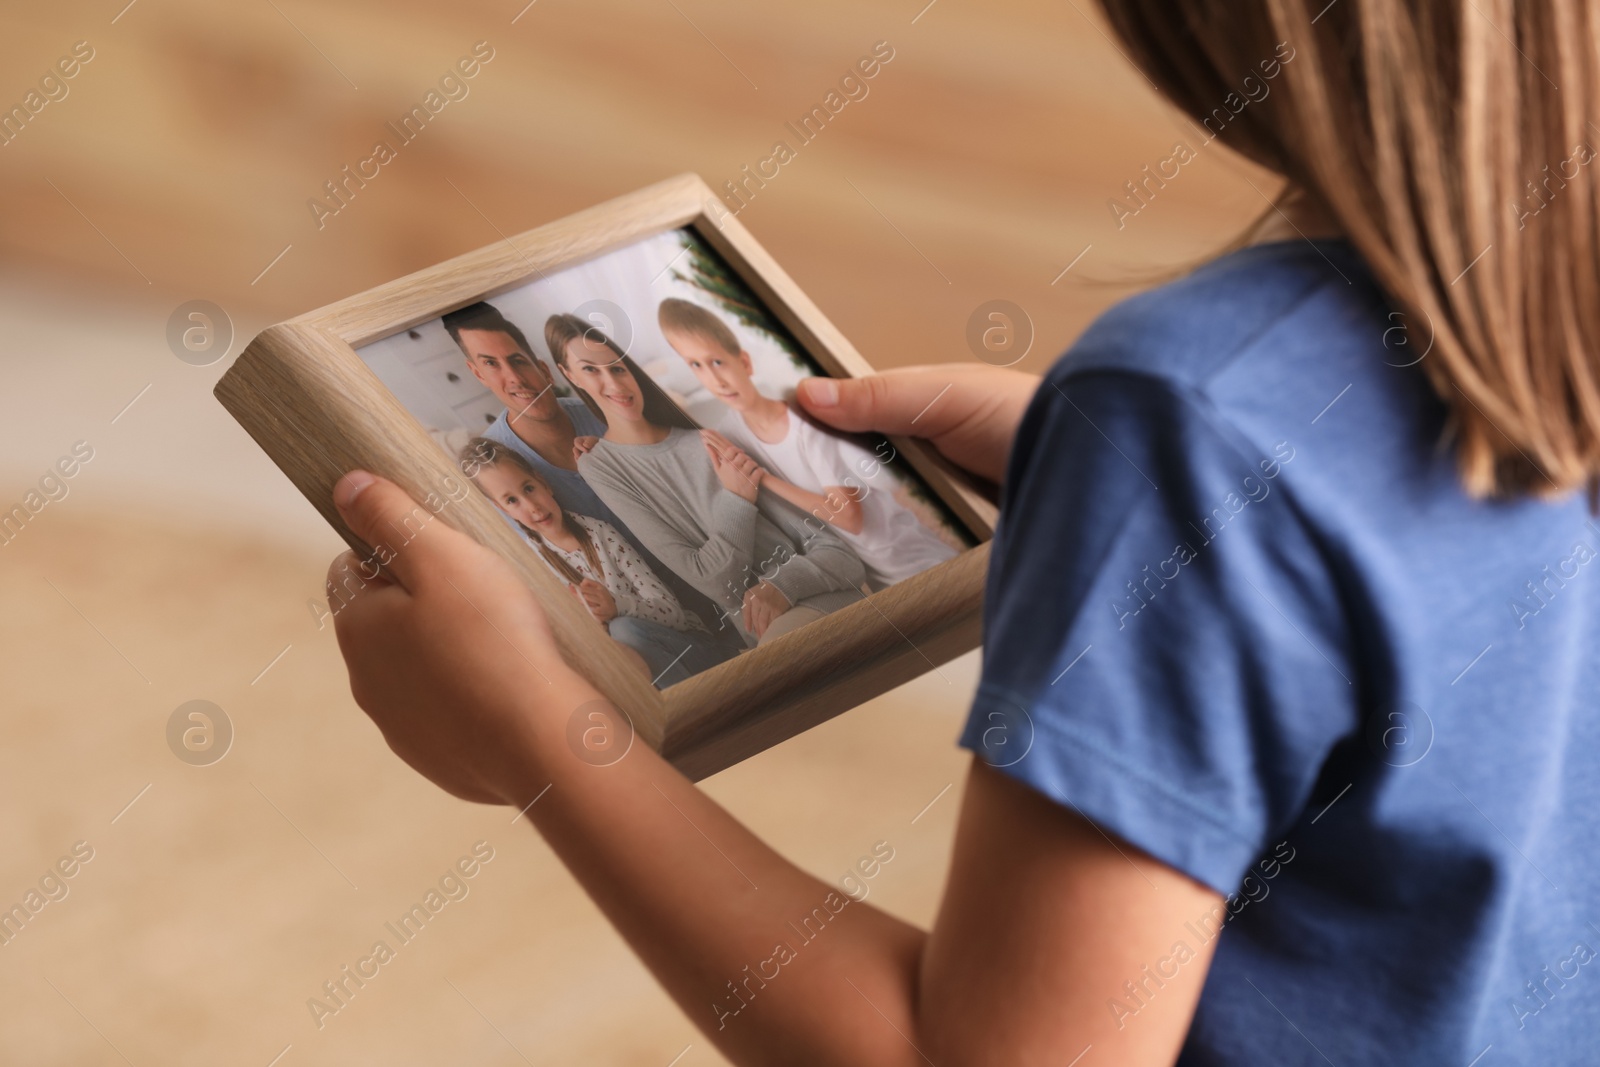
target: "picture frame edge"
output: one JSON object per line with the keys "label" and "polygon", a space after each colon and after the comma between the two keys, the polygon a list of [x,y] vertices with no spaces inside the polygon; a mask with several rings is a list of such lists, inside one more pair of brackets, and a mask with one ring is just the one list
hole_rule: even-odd
{"label": "picture frame edge", "polygon": [[[830,376],[861,377],[874,369],[696,173],[683,173],[269,326],[248,343],[212,391],[257,443],[353,548],[366,548],[344,526],[328,496],[333,481],[325,477],[308,487],[285,464],[281,439],[263,435],[254,409],[242,415],[234,391],[271,361],[284,373],[362,382],[362,394],[400,423],[423,454],[448,470],[443,451],[360,358],[356,348],[434,319],[459,307],[529,284],[542,269],[520,270],[541,261],[548,270],[563,269],[663,232],[688,227],[722,257]],[[765,646],[662,690],[623,671],[620,658],[600,655],[604,631],[566,595],[552,595],[556,579],[535,569],[505,523],[481,516],[465,531],[507,558],[549,612],[567,661],[628,715],[641,739],[696,777],[703,777],[819,724],[978,645],[983,577],[997,508],[979,488],[923,442],[897,436],[889,438],[979,544],[874,596],[914,602],[932,589],[942,568],[959,573],[950,610],[917,632],[924,645],[875,657],[868,666],[812,686],[771,693],[761,713],[742,721],[735,717],[768,687],[749,681],[770,660],[798,649],[816,649],[833,668],[843,667],[860,643],[838,638],[851,616],[822,618]],[[307,333],[326,345],[335,366],[323,369],[302,360],[283,365],[276,346]],[[871,691],[839,701],[839,693],[855,679]],[[348,398],[340,404],[347,415],[363,414]],[[492,513],[492,504],[471,494],[472,503]]]}

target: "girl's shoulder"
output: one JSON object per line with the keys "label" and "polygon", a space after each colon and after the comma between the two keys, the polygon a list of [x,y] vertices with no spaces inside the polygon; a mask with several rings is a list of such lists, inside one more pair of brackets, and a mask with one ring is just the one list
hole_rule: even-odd
{"label": "girl's shoulder", "polygon": [[612,524],[603,519],[574,512],[570,512],[571,519],[582,527],[592,538],[598,542],[608,539],[622,542],[621,535]]}
{"label": "girl's shoulder", "polygon": [[1238,363],[1266,357],[1278,363],[1297,350],[1346,340],[1368,345],[1377,339],[1370,324],[1382,321],[1387,304],[1360,257],[1346,240],[1295,240],[1248,246],[1207,262],[1183,277],[1126,298],[1102,313],[1072,346],[1054,370],[1056,375],[1118,370],[1164,380],[1176,386],[1200,389]]}

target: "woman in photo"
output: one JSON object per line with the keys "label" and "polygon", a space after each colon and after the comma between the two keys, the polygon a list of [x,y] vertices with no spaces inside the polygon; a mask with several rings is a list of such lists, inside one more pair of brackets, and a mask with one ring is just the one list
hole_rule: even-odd
{"label": "woman in photo", "polygon": [[555,314],[547,321],[544,338],[560,369],[608,429],[579,462],[579,472],[600,497],[661,560],[702,593],[718,602],[751,643],[768,641],[861,598],[866,571],[857,555],[825,527],[760,488],[765,471],[742,451],[709,439],[607,336],[574,315]]}

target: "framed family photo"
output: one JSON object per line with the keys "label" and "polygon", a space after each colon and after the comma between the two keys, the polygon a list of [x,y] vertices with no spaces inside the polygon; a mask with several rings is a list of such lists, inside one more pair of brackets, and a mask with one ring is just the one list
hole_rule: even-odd
{"label": "framed family photo", "polygon": [[360,554],[372,551],[346,530],[331,503],[331,486],[348,468],[362,466],[404,485],[433,515],[504,554],[549,614],[563,653],[626,716],[634,734],[693,776],[703,778],[976,647],[983,580],[995,512],[992,500],[917,440],[841,434],[806,417],[792,399],[803,377],[858,377],[871,369],[697,175],[683,175],[271,327],[249,345],[216,386],[216,396]]}

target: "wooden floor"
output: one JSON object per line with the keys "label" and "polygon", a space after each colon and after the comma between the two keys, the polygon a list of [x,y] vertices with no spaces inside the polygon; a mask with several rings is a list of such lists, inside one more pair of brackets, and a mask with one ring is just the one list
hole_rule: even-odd
{"label": "wooden floor", "polygon": [[[979,4],[957,0],[752,5],[719,0],[370,2],[118,0],[19,7],[0,36],[0,108],[18,102],[80,40],[94,55],[0,154],[0,509],[10,507],[80,440],[95,456],[0,554],[0,909],[19,901],[80,840],[94,855],[0,952],[0,1062],[24,1064],[720,1064],[522,821],[449,799],[399,765],[350,701],[334,644],[306,607],[338,542],[209,396],[221,368],[181,364],[167,348],[166,319],[179,302],[202,297],[226,308],[239,335],[685,169],[721,187],[787,143],[795,155],[742,207],[740,216],[869,359],[883,366],[970,358],[966,324],[979,304],[1001,298],[1023,307],[1036,330],[1024,367],[1043,369],[1101,308],[1163,268],[1204,257],[1262,211],[1273,184],[1212,146],[1137,202],[1124,187],[1192,136],[1089,19],[1089,0]],[[872,899],[916,922],[931,919],[948,854],[964,759],[953,745],[977,672],[970,657],[709,781],[705,787],[798,863],[828,879],[882,839],[897,850]],[[306,1005],[480,839],[495,853],[470,888],[319,1029]],[[307,204],[482,40],[494,58],[321,229]],[[227,757],[209,768],[180,763],[165,739],[172,710],[194,698],[221,705],[237,732]],[[881,40],[894,57],[809,144],[790,130]]]}

